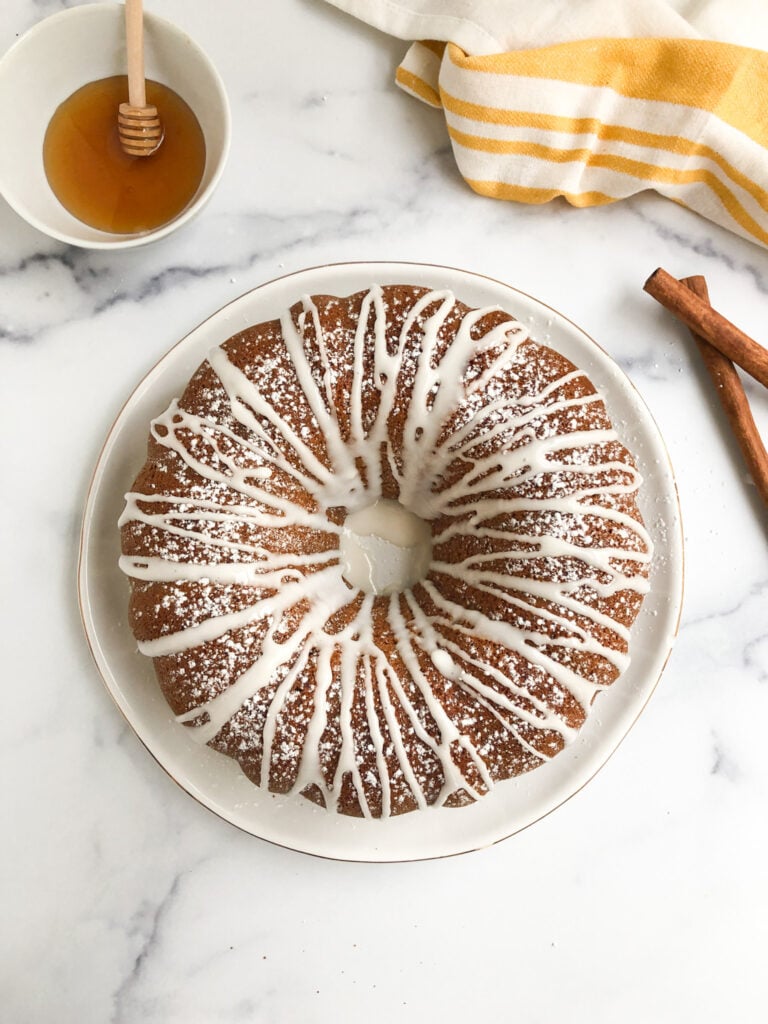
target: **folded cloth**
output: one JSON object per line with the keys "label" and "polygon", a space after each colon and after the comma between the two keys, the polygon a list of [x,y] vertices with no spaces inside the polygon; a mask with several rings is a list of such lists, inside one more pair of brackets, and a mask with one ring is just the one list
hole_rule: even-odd
{"label": "folded cloth", "polygon": [[[481,195],[539,204],[560,196],[575,206],[604,205],[650,188],[752,241],[768,246],[768,53],[753,44],[768,46],[768,4],[717,0],[695,4],[657,0],[585,0],[577,4],[561,0],[373,0],[329,0],[334,4],[400,38],[415,39],[395,75],[400,87],[443,112],[459,170],[469,185]],[[698,19],[686,18],[676,9],[694,6]],[[701,38],[702,29],[721,38]]]}

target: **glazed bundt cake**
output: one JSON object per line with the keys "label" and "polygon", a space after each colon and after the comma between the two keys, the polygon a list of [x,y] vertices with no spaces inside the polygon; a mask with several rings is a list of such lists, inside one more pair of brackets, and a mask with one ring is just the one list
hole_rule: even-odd
{"label": "glazed bundt cake", "polygon": [[196,739],[235,759],[252,782],[276,793],[295,792],[343,814],[380,818],[435,805],[457,807],[478,799],[498,782],[534,768],[560,752],[581,726],[596,694],[613,683],[628,662],[629,631],[647,589],[651,547],[636,501],[640,479],[631,455],[618,438],[599,395],[586,375],[553,349],[536,343],[513,316],[499,308],[471,309],[447,292],[409,286],[376,286],[351,296],[305,296],[279,319],[243,330],[210,353],[180,397],[151,424],[147,456],[121,516],[122,568],[130,580],[130,623],[140,650],[153,659],[160,686],[174,714]]}

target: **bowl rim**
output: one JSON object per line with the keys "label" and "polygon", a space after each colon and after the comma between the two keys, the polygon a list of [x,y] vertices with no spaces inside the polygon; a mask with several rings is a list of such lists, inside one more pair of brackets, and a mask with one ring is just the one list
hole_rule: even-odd
{"label": "bowl rim", "polygon": [[[76,247],[91,250],[121,250],[139,247],[160,239],[175,231],[199,213],[213,195],[227,164],[231,143],[232,116],[228,95],[221,75],[208,54],[187,32],[175,23],[159,15],[145,11],[144,19],[195,53],[210,75],[212,90],[219,102],[221,118],[219,123],[222,135],[210,180],[182,212],[161,226],[146,232],[123,234],[100,232],[101,237],[86,238],[50,225],[28,208],[27,204],[8,188],[0,174],[0,195],[14,212],[31,226],[48,237]],[[55,13],[38,21],[16,39],[0,58],[0,77],[4,67],[18,50],[66,19],[122,16],[122,4],[109,0],[99,0],[99,2],[80,4]],[[84,224],[91,231],[98,230]]]}

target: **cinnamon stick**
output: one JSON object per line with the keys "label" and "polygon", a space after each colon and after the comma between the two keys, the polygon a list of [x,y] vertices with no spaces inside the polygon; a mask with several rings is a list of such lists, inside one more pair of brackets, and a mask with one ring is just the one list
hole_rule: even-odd
{"label": "cinnamon stick", "polygon": [[[768,454],[757,429],[742,382],[732,361],[692,330],[692,334],[743,456],[757,490],[766,505],[768,505]],[[679,282],[705,303],[710,302],[705,277],[697,275],[684,278]]]}
{"label": "cinnamon stick", "polygon": [[768,388],[768,351],[720,314],[705,301],[660,267],[645,282],[644,288],[649,294],[693,331],[742,368],[762,384]]}

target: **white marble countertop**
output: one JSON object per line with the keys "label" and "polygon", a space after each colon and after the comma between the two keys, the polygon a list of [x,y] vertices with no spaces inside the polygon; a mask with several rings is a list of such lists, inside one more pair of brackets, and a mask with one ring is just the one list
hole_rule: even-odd
{"label": "white marble countertop", "polygon": [[[147,248],[116,254],[75,250],[39,235],[0,200],[0,408],[2,475],[4,710],[2,717],[3,846],[1,875],[0,1017],[10,1022],[265,1022],[489,1020],[613,1022],[763,1020],[768,880],[768,763],[764,741],[768,707],[768,517],[754,493],[687,335],[641,289],[657,264],[680,276],[704,273],[715,304],[751,334],[765,339],[768,254],[651,194],[594,210],[502,204],[473,195],[456,173],[441,116],[395,89],[392,74],[403,47],[316,0],[205,3],[147,0],[147,8],[177,22],[205,47],[223,75],[233,108],[233,147],[221,186],[205,212],[178,233]],[[75,584],[78,535],[86,490],[102,441],[124,399],[160,355],[218,307],[264,281],[304,267],[351,260],[407,260],[461,267],[506,281],[562,311],[597,339],[628,373],[659,424],[677,473],[686,538],[686,600],[677,647],[649,707],[608,764],[585,789],[538,825],[486,851],[435,862],[380,866],[326,861],[283,850],[241,833],[193,801],[163,773],[123,721],[100,680],[81,630]],[[4,0],[0,53],[38,19],[70,4],[49,0]],[[768,396],[748,384],[756,414],[768,436]]]}

